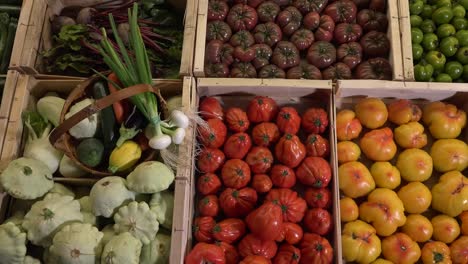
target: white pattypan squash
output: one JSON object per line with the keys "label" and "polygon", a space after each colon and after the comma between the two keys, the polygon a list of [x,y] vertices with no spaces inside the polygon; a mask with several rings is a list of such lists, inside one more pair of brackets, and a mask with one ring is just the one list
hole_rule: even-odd
{"label": "white pattypan squash", "polygon": [[138,239],[144,244],[148,244],[156,235],[159,229],[159,224],[155,213],[151,211],[147,203],[143,202],[132,202],[127,205],[120,208],[114,216],[114,230],[118,233],[128,232]]}
{"label": "white pattypan squash", "polygon": [[16,225],[22,232],[26,232],[25,231],[22,226],[22,224],[24,220],[25,213],[22,211],[17,211],[13,213],[13,215],[4,221],[4,225],[6,223],[12,223]]}
{"label": "white pattypan squash", "polygon": [[[99,120],[99,112],[98,112],[81,121],[70,129],[69,130],[70,135],[77,139],[94,137],[98,128]],[[65,119],[69,118],[84,108],[94,103],[94,99],[88,98],[83,100],[76,103],[70,108],[69,112],[65,115]]]}
{"label": "white pattypan squash", "polygon": [[90,192],[90,197],[93,209],[93,213],[97,216],[111,217],[114,213],[116,209],[130,201],[134,200],[135,194],[127,189],[125,179],[117,176],[109,176],[102,179],[95,183]]}
{"label": "white pattypan squash", "polygon": [[83,170],[72,160],[66,155],[63,155],[59,165],[59,172],[63,177],[68,178],[79,178],[84,176],[88,174],[87,172]]}
{"label": "white pattypan squash", "polygon": [[50,192],[48,193],[54,193],[62,195],[67,195],[72,197],[75,198],[75,193],[71,190],[63,185],[55,182],[52,189],[48,191]]}
{"label": "white pattypan squash", "polygon": [[101,258],[101,264],[110,264],[108,263],[117,264],[139,264],[139,258],[142,246],[141,241],[130,234],[130,233],[126,232],[113,237],[104,247],[103,252]]}
{"label": "white pattypan squash", "polygon": [[22,264],[24,260],[26,253],[26,234],[22,232],[15,224],[11,223],[8,223],[0,225],[0,264]]}
{"label": "white pattypan squash", "polygon": [[7,167],[0,176],[0,183],[4,190],[13,197],[19,199],[30,200],[38,198],[47,193],[53,186],[53,180],[51,171],[45,164],[40,161],[28,158],[20,158],[10,162]]}
{"label": "white pattypan squash", "polygon": [[53,235],[60,227],[73,221],[83,221],[83,217],[80,211],[79,202],[70,196],[64,196],[56,194],[48,194],[45,199],[34,204],[29,212],[25,216],[22,226],[27,232],[28,238],[33,244],[43,246],[51,246]]}
{"label": "white pattypan squash", "polygon": [[98,224],[98,219],[93,213],[85,211],[82,211],[81,213],[83,216],[83,223],[88,223],[94,226],[97,226]]}
{"label": "white pattypan squash", "polygon": [[24,260],[23,264],[41,264],[41,262],[37,259],[30,256],[26,256]]}
{"label": "white pattypan squash", "polygon": [[154,193],[162,191],[167,189],[171,185],[175,178],[174,173],[170,168],[163,163],[156,161],[147,161],[139,164],[127,177],[127,182],[129,189],[135,192],[142,193]]}
{"label": "white pattypan squash", "polygon": [[92,205],[91,201],[90,196],[84,196],[79,199],[78,200],[80,204],[80,209],[83,213],[83,211],[90,212],[92,213],[93,212]]}
{"label": "white pattypan squash", "polygon": [[112,238],[117,235],[117,234],[114,229],[113,224],[109,224],[105,226],[101,231],[103,233],[103,237],[101,241],[102,244],[104,245],[108,243],[111,239]]}
{"label": "white pattypan squash", "polygon": [[156,213],[159,224],[168,229],[172,228],[173,209],[174,205],[174,196],[171,191],[165,190],[167,191],[160,192],[153,194],[152,198],[149,204],[152,211]]}
{"label": "white pattypan squash", "polygon": [[52,246],[49,249],[49,255],[50,263],[71,264],[90,264],[99,263],[102,250],[102,245],[101,240],[103,235],[97,228],[90,225],[91,224],[73,223],[63,227],[54,237]]}
{"label": "white pattypan squash", "polygon": [[168,235],[162,233],[158,233],[153,241],[149,242],[151,243],[143,246],[140,256],[140,264],[165,264],[169,263],[171,243],[171,237]]}

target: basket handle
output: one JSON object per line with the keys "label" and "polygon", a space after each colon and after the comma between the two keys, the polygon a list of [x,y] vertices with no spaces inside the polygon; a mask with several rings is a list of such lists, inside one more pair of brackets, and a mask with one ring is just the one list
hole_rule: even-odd
{"label": "basket handle", "polygon": [[49,140],[52,145],[60,149],[63,147],[55,144],[60,142],[58,142],[67,131],[86,118],[96,113],[118,101],[128,98],[141,93],[148,92],[159,94],[159,89],[154,88],[150,85],[146,84],[140,84],[121,89],[116,92],[95,101],[93,104],[89,105],[73,115],[70,118],[63,120],[63,122],[53,130],[49,137]]}

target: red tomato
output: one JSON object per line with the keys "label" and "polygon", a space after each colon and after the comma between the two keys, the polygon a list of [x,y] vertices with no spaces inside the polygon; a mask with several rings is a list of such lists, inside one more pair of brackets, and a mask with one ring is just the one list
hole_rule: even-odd
{"label": "red tomato", "polygon": [[266,122],[272,121],[276,116],[278,112],[278,107],[275,101],[269,97],[257,96],[248,104],[247,114],[250,121],[255,123]]}
{"label": "red tomato", "polygon": [[270,264],[272,263],[271,260],[266,258],[262,256],[260,256],[250,255],[246,257],[238,264]]}
{"label": "red tomato", "polygon": [[264,147],[253,147],[249,153],[248,153],[246,158],[245,160],[250,167],[253,173],[259,173],[257,174],[265,173],[269,170],[274,160],[273,161],[273,156],[271,152],[268,148]]}
{"label": "red tomato", "polygon": [[212,21],[217,20],[223,21],[226,17],[229,10],[229,6],[228,5],[225,1],[219,0],[211,0],[213,1],[209,1],[208,9],[208,13],[207,18],[208,16],[208,21]]}
{"label": "red tomato", "polygon": [[227,157],[227,158],[234,159],[243,159],[250,149],[252,145],[251,139],[249,135],[241,132],[242,133],[237,133],[230,136],[227,140],[224,145],[224,152]]}
{"label": "red tomato", "polygon": [[213,241],[213,237],[212,230],[215,225],[215,220],[211,217],[196,217],[194,220],[192,230],[193,228],[193,233],[196,240],[196,241],[201,242],[211,242]]}
{"label": "red tomato", "polygon": [[252,30],[256,25],[258,21],[258,16],[256,11],[254,8],[244,4],[237,4],[232,6],[227,16],[226,20],[230,27],[236,32],[242,30]]}
{"label": "red tomato", "polygon": [[254,208],[257,201],[257,194],[254,189],[248,187],[238,190],[230,188],[225,189],[220,195],[219,198],[220,206],[224,213],[228,217],[243,217],[250,213]]}
{"label": "red tomato", "polygon": [[256,236],[252,234],[247,234],[239,243],[238,248],[239,254],[243,257],[247,256],[252,255],[262,256],[268,259],[272,259],[276,254],[277,250],[277,246],[275,242],[271,240],[265,241],[260,239]]}
{"label": "red tomato", "polygon": [[253,128],[252,133],[252,139],[255,145],[267,147],[278,140],[280,135],[279,134],[279,130],[275,123],[265,122],[257,125]]}
{"label": "red tomato", "polygon": [[235,132],[243,132],[247,130],[249,128],[250,122],[247,116],[246,112],[239,108],[230,108],[226,111],[226,115],[225,118],[229,129]]}
{"label": "red tomato", "polygon": [[287,166],[294,168],[298,166],[306,156],[306,149],[305,147],[297,136],[292,134],[286,134],[280,138],[279,142],[275,145],[275,155],[278,161]]}
{"label": "red tomato", "polygon": [[297,178],[302,184],[316,188],[324,188],[328,186],[330,182],[331,178],[331,169],[329,163],[324,159],[320,157],[306,157],[302,163],[296,170],[296,174]]}
{"label": "red tomato", "polygon": [[217,240],[216,245],[223,249],[225,256],[226,260],[226,264],[238,264],[239,262],[239,255],[236,248],[232,245],[224,242],[218,241]]}
{"label": "red tomato", "polygon": [[302,240],[303,234],[303,232],[302,227],[295,223],[294,223],[287,222],[283,224],[282,232],[281,230],[279,237],[275,239],[277,242],[281,242],[285,241],[289,244],[293,245],[298,243]]}
{"label": "red tomato", "polygon": [[231,188],[239,189],[245,187],[250,181],[251,177],[251,173],[249,165],[245,162],[239,159],[230,159],[223,165],[221,175],[223,182],[226,187]]}
{"label": "red tomato", "polygon": [[255,174],[252,181],[252,187],[259,193],[264,193],[268,192],[272,188],[273,184],[269,176],[265,174]]}
{"label": "red tomato", "polygon": [[300,264],[308,264],[312,263],[317,264],[328,264],[332,263],[333,259],[333,250],[328,240],[316,234],[306,233],[300,246],[301,252],[301,257]]}
{"label": "red tomato", "polygon": [[270,175],[274,186],[282,188],[290,188],[294,186],[296,182],[296,176],[293,170],[290,168],[286,166],[282,165],[274,165],[271,171]]}
{"label": "red tomato", "polygon": [[307,211],[304,218],[304,225],[306,229],[310,232],[315,233],[321,235],[327,235],[332,229],[332,221],[330,213],[326,210],[321,208],[314,208]]}
{"label": "red tomato", "polygon": [[202,264],[206,263],[217,264],[226,264],[226,260],[224,252],[222,248],[217,246],[213,244],[203,243],[197,243],[195,246],[185,258],[185,264]]}
{"label": "red tomato", "polygon": [[215,194],[218,192],[221,187],[221,182],[219,178],[216,174],[211,173],[207,173],[205,174],[200,176],[197,181],[197,191],[204,195]]}
{"label": "red tomato", "polygon": [[216,98],[212,97],[206,97],[201,100],[201,101],[199,105],[199,109],[201,117],[206,120],[217,118],[222,120],[224,116],[223,109],[220,103]]}
{"label": "red tomato", "polygon": [[227,131],[227,129],[223,122],[219,119],[210,119],[207,121],[208,127],[201,127],[199,131],[200,135],[199,138],[201,143],[206,147],[217,148],[221,147],[224,143],[226,139]]}
{"label": "red tomato", "polygon": [[219,211],[219,204],[218,199],[216,195],[208,195],[201,199],[198,204],[198,210],[200,215],[203,216],[208,216],[215,217],[218,215]]}
{"label": "red tomato", "polygon": [[297,248],[289,244],[282,244],[279,248],[279,249],[273,261],[273,264],[298,264],[300,259],[300,250]]}
{"label": "red tomato", "polygon": [[310,134],[306,140],[306,144],[307,156],[324,157],[328,156],[329,154],[329,141],[321,136],[317,134]]}
{"label": "red tomato", "polygon": [[327,113],[321,108],[309,108],[303,115],[302,122],[302,126],[305,131],[309,133],[319,134],[324,132],[326,129],[329,123]]}
{"label": "red tomato", "polygon": [[283,133],[296,134],[299,130],[301,122],[301,119],[295,108],[291,107],[282,107],[280,110],[276,120],[276,124],[278,125],[279,131]]}
{"label": "red tomato", "polygon": [[314,208],[330,208],[331,204],[331,191],[326,188],[308,188],[305,193],[304,197],[309,207]]}
{"label": "red tomato", "polygon": [[212,231],[214,239],[231,244],[235,242],[241,238],[245,234],[246,230],[246,226],[244,222],[240,219],[234,218],[228,218],[219,222],[213,227]]}
{"label": "red tomato", "polygon": [[299,196],[298,196],[297,192],[290,190],[292,189],[288,189],[282,188],[284,189],[273,189],[269,192],[265,198],[266,201],[270,201],[281,206],[282,212],[284,222],[289,222],[296,223],[301,221],[307,208],[307,205],[305,200]]}
{"label": "red tomato", "polygon": [[224,162],[225,161],[225,157],[224,153],[220,150],[215,148],[204,148],[200,153],[197,158],[197,163],[198,169],[202,172],[210,173],[214,172],[219,169]]}
{"label": "red tomato", "polygon": [[252,234],[256,235],[260,239],[266,241],[273,241],[277,236],[282,229],[283,221],[282,212],[280,206],[271,202],[267,201],[259,207],[253,211],[247,216],[246,221],[248,227]]}

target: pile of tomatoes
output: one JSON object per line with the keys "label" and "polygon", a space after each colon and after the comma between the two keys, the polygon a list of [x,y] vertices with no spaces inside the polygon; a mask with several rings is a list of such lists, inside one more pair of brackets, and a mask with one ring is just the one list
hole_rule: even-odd
{"label": "pile of tomatoes", "polygon": [[205,74],[209,77],[271,78],[306,79],[371,79],[390,80],[392,76],[391,65],[387,59],[390,51],[390,43],[386,35],[388,23],[386,14],[387,0],[209,0],[207,19],[205,67]]}
{"label": "pile of tomatoes", "polygon": [[279,107],[275,101],[268,97],[256,96],[250,101],[246,110],[235,107],[224,109],[215,97],[205,97],[200,103],[200,112],[207,125],[200,128],[198,139],[203,148],[197,157],[197,166],[199,173],[196,180],[197,200],[197,212],[193,222],[193,234],[196,241],[193,248],[186,258],[186,264],[198,263],[332,263],[334,254],[329,239],[332,239],[333,217],[330,212],[333,198],[331,190],[331,167],[327,160],[330,150],[327,138],[329,121],[327,111],[320,107],[310,107],[300,115],[294,107],[287,106]]}

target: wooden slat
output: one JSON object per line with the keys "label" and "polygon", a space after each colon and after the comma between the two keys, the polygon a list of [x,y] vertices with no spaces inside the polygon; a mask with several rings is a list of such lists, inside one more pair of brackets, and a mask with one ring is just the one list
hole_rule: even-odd
{"label": "wooden slat", "polygon": [[397,1],[387,1],[387,8],[388,28],[387,35],[390,42],[391,50],[390,48],[389,60],[392,66],[393,72],[393,80],[403,80],[404,76],[403,75],[403,67],[402,56],[400,29],[399,14],[398,10]]}
{"label": "wooden slat", "polygon": [[186,6],[185,20],[184,29],[184,36],[180,69],[180,76],[193,76],[193,69],[195,46],[196,31],[197,17],[198,5],[198,1],[192,1],[188,0]]}
{"label": "wooden slat", "polygon": [[413,58],[412,49],[411,30],[410,21],[409,2],[405,0],[398,0],[400,27],[401,39],[402,59],[404,79],[406,81],[414,81]]}
{"label": "wooden slat", "polygon": [[33,10],[33,5],[34,1],[24,1],[21,8],[21,12],[18,21],[17,31],[16,31],[14,44],[10,60],[10,67],[15,67],[20,64],[22,55],[24,50],[24,46],[26,43],[27,30],[29,26],[30,20]]}
{"label": "wooden slat", "polygon": [[194,76],[199,77],[205,77],[204,68],[205,49],[206,41],[207,17],[208,7],[208,0],[199,0],[197,20],[196,39],[195,46],[194,72]]}
{"label": "wooden slat", "polygon": [[10,115],[12,103],[13,102],[14,94],[19,74],[17,72],[9,70],[7,74],[3,92],[2,99],[0,106],[0,153],[2,152],[4,141],[6,137],[6,133],[8,121]]}

